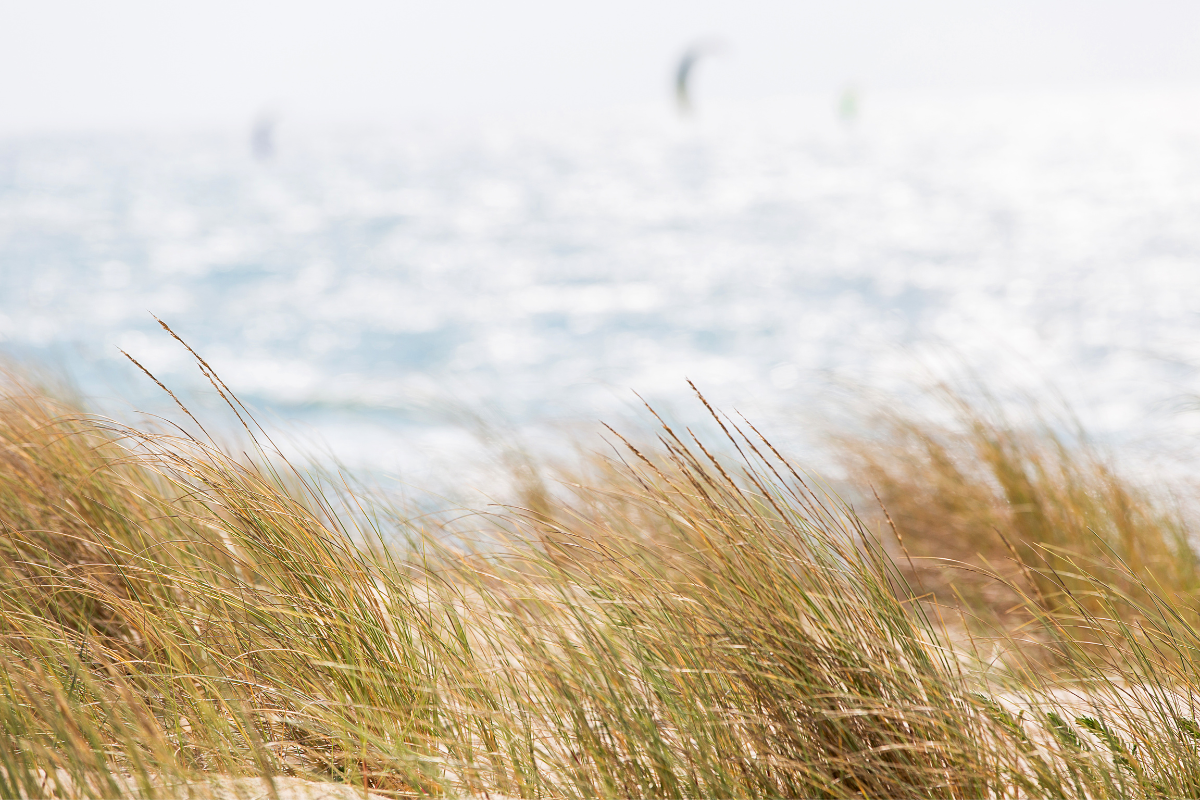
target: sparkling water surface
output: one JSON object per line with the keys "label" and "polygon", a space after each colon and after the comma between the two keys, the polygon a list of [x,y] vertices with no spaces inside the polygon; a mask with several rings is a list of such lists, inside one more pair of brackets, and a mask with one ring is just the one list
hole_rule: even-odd
{"label": "sparkling water surface", "polygon": [[1058,388],[1101,437],[1178,442],[1194,435],[1197,416],[1186,411],[1200,380],[1200,94],[1160,93],[968,98],[868,97],[859,120],[840,122],[826,99],[798,98],[706,108],[693,119],[676,119],[664,109],[626,109],[602,114],[349,129],[281,124],[273,158],[255,160],[245,131],[0,138],[0,349],[62,368],[100,408],[127,415],[134,408],[170,413],[169,402],[119,354],[121,347],[202,408],[214,400],[187,353],[157,328],[151,313],[169,322],[271,426],[356,466],[421,478],[475,453],[481,423],[544,434],[564,422],[624,419],[637,404],[631,390],[689,420],[697,414],[684,379],[691,378],[720,406],[742,410],[787,438],[802,429],[803,412],[830,402],[846,384],[902,392],[931,364],[968,365],[999,385]]}

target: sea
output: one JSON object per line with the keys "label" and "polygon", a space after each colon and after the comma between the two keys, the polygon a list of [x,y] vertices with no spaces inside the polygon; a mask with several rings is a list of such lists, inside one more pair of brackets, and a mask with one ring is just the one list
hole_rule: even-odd
{"label": "sea", "polygon": [[702,104],[686,117],[667,104],[556,114],[338,124],[288,119],[204,130],[0,135],[0,355],[63,377],[100,413],[147,423],[182,418],[172,401],[124,355],[132,356],[198,413],[236,439],[236,426],[187,350],[158,326],[163,320],[216,370],[289,456],[333,463],[414,486],[489,485],[477,465],[506,453],[603,449],[613,440],[599,422],[651,431],[643,400],[682,428],[707,424],[689,380],[718,408],[745,416],[784,445],[815,455],[830,425],[851,424],[861,408],[921,402],[930,387],[948,380],[1067,407],[1100,442],[1158,452],[1186,450],[1200,426],[1200,93],[1177,89],[938,96],[864,93],[852,118],[829,96]]}

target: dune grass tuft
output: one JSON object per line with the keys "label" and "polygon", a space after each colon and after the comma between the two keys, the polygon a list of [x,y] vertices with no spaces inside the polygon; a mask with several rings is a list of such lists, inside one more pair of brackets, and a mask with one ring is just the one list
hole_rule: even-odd
{"label": "dune grass tuft", "polygon": [[[1195,556],[1182,513],[1131,487],[1084,439],[1067,440],[1048,425],[1023,431],[964,403],[958,433],[894,419],[889,439],[847,443],[866,497],[873,487],[905,547],[779,453],[750,423],[708,410],[725,439],[708,442],[664,424],[649,442],[612,432],[613,456],[594,456],[550,493],[527,480],[526,502],[456,518],[419,517],[288,466],[216,377],[212,380],[246,424],[251,446],[236,456],[200,433],[145,431],[93,417],[9,375],[0,406],[0,797],[204,796],[219,775],[287,794],[298,777],[388,797],[1180,797],[1200,794]],[[954,631],[955,620],[991,603],[1020,624],[994,641]],[[974,566],[946,577],[921,563],[935,554]]]}
{"label": "dune grass tuft", "polygon": [[[947,603],[963,603],[976,613],[1010,622],[1030,610],[1021,594],[1027,593],[1045,607],[1070,609],[1092,594],[1093,583],[1102,577],[1109,589],[1149,603],[1152,593],[1171,595],[1181,612],[1193,604],[1200,589],[1200,566],[1186,515],[1167,493],[1156,496],[1122,476],[1116,463],[1071,418],[1035,417],[1019,426],[992,396],[970,404],[962,395],[943,389],[939,393],[955,424],[943,426],[893,412],[879,415],[873,436],[838,440],[837,448],[862,495],[865,488],[876,526],[913,560],[900,560],[907,575]],[[1106,607],[1106,599],[1097,595],[1091,609]],[[993,580],[997,572],[1007,580]]]}

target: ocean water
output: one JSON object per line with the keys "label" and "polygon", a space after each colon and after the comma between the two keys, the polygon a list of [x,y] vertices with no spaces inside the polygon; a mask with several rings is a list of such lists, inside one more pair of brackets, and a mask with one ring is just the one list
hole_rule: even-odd
{"label": "ocean water", "polygon": [[100,409],[127,416],[138,409],[171,415],[170,403],[120,355],[122,348],[209,414],[215,397],[185,351],[159,330],[151,314],[168,321],[275,430],[309,450],[326,449],[351,466],[394,472],[417,482],[473,457],[484,425],[551,439],[563,426],[629,418],[642,395],[684,421],[700,417],[685,380],[693,380],[721,407],[739,409],[786,439],[803,437],[807,410],[835,406],[862,389],[903,394],[930,377],[970,368],[998,386],[1060,391],[1098,436],[1178,444],[1197,432],[1191,402],[1200,382],[1200,94],[1147,92],[1002,97],[866,97],[859,119],[839,121],[828,98],[795,98],[707,107],[690,120],[653,107],[583,115],[335,129],[281,122],[271,158],[255,159],[247,131],[0,138],[0,350],[63,370]]}

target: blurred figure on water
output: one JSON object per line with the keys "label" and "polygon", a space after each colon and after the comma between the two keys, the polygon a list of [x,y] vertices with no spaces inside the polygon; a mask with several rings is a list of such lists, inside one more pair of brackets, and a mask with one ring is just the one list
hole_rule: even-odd
{"label": "blurred figure on water", "polygon": [[253,125],[251,135],[251,151],[255,159],[261,161],[269,160],[274,156],[276,147],[276,140],[277,117],[273,112],[263,112],[256,119]]}
{"label": "blurred figure on water", "polygon": [[721,52],[723,48],[717,41],[701,41],[691,45],[685,50],[678,63],[675,74],[675,92],[677,108],[681,116],[690,115],[694,110],[691,92],[692,75],[696,65],[702,58]]}
{"label": "blurred figure on water", "polygon": [[846,125],[853,125],[859,116],[861,101],[859,89],[855,84],[851,83],[844,88],[839,98],[837,109],[840,120]]}

